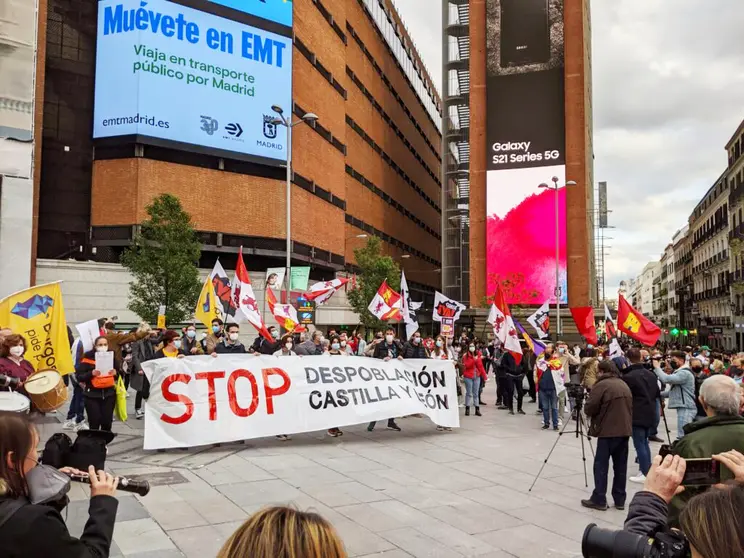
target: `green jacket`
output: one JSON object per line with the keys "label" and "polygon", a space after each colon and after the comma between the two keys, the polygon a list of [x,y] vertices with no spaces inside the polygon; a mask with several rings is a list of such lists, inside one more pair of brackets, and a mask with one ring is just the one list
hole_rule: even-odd
{"label": "green jacket", "polygon": [[[685,435],[672,446],[672,452],[686,459],[695,458],[709,458],[713,455],[734,449],[744,453],[744,417],[736,416],[713,416],[688,424],[684,427]],[[704,491],[705,487],[686,487],[685,491],[673,498],[669,507],[669,523],[674,527],[678,527],[678,518],[682,509],[692,497]],[[725,466],[721,466],[721,482],[733,479],[733,475]]]}

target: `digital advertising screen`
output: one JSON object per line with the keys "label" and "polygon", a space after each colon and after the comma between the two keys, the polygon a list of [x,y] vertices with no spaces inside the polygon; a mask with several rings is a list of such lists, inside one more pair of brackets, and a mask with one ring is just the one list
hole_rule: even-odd
{"label": "digital advertising screen", "polygon": [[[147,0],[99,0],[93,138],[131,137],[140,142],[170,145],[183,149],[277,165],[286,161],[286,129],[270,122],[276,115],[270,107],[277,105],[291,116],[292,52],[291,23],[292,3],[281,0],[247,0],[243,2],[194,0]],[[216,13],[228,13],[236,17],[226,18]],[[241,4],[241,8],[229,9],[233,4]],[[258,11],[247,9],[259,4]]]}
{"label": "digital advertising screen", "polygon": [[492,295],[500,284],[509,304],[540,305],[547,300],[554,301],[556,262],[556,198],[557,194],[559,265],[562,302],[566,302],[566,207],[565,188],[556,191],[538,187],[543,183],[554,186],[554,177],[562,188],[565,184],[565,126],[563,0],[487,0],[487,176],[486,182],[487,270],[487,295]]}

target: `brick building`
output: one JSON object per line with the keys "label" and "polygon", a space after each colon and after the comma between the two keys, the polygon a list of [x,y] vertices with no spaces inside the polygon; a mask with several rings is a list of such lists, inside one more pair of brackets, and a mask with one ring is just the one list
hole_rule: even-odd
{"label": "brick building", "polygon": [[[294,0],[293,98],[295,119],[311,111],[320,117],[316,124],[295,127],[293,134],[292,237],[293,265],[312,265],[311,279],[326,279],[355,265],[353,251],[374,235],[382,239],[386,253],[402,260],[412,290],[431,294],[440,283],[441,237],[440,185],[441,104],[435,87],[390,0]],[[41,145],[36,174],[36,258],[118,262],[121,250],[131,242],[134,226],[145,218],[145,209],[151,198],[166,191],[179,197],[192,218],[203,245],[201,267],[210,268],[218,256],[226,269],[232,269],[239,246],[243,245],[248,267],[255,270],[283,264],[285,256],[285,168],[135,143],[95,142],[92,138],[97,2],[90,0],[39,0],[39,63],[37,71],[37,145]]]}

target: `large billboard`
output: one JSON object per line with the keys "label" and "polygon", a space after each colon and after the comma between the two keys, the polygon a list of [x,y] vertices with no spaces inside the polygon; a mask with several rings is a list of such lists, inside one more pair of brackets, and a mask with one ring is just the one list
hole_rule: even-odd
{"label": "large billboard", "polygon": [[[291,114],[292,41],[290,27],[256,17],[245,10],[239,11],[223,8],[228,2],[148,0],[100,0],[99,5],[93,138],[128,137],[144,143],[171,144],[180,148],[274,164],[286,160],[286,133],[273,123],[272,105],[279,105],[287,116]],[[292,4],[274,0],[268,7],[288,9],[290,26]],[[184,6],[180,2],[196,5],[200,9]],[[230,20],[217,14],[230,14]]]}
{"label": "large billboard", "polygon": [[540,188],[541,184],[565,186],[565,130],[563,0],[488,0],[487,9],[487,246],[487,294],[492,295],[497,284],[501,285],[510,304],[541,304],[547,300],[554,300],[556,269],[556,212],[558,219],[558,261],[562,301],[566,302],[566,222],[565,187],[558,190]]}

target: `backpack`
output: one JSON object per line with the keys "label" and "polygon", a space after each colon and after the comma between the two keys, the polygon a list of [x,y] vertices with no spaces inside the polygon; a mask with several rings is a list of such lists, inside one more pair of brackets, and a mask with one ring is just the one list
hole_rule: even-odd
{"label": "backpack", "polygon": [[47,441],[43,449],[41,461],[44,465],[48,465],[57,469],[64,467],[69,465],[68,461],[73,447],[72,441],[68,435],[63,433],[56,433]]}
{"label": "backpack", "polygon": [[116,435],[110,432],[97,430],[81,430],[72,446],[66,465],[83,471],[87,471],[89,466],[93,466],[97,471],[104,469],[106,457],[106,446]]}

